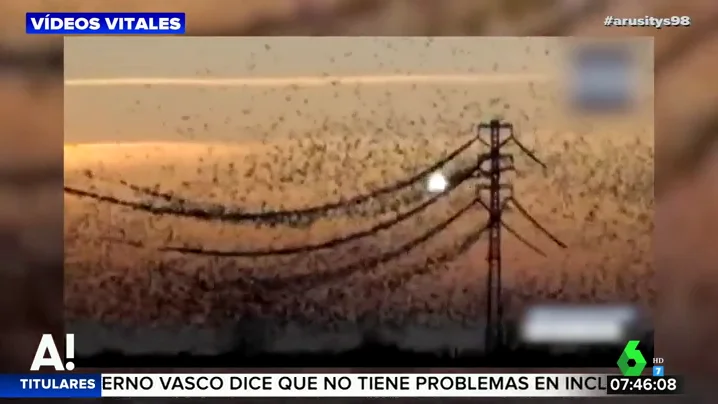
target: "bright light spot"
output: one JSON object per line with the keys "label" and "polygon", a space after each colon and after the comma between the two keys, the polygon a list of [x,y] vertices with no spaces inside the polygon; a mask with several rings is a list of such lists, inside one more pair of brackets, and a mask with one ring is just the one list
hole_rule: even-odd
{"label": "bright light spot", "polygon": [[429,178],[427,184],[427,190],[430,192],[436,193],[445,191],[448,185],[447,181],[443,174],[438,172],[432,174]]}

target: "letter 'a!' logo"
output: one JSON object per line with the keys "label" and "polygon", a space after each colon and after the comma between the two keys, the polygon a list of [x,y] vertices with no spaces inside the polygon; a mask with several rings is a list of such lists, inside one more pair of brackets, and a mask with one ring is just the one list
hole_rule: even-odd
{"label": "letter 'a!' logo", "polygon": [[[617,363],[618,366],[621,371],[623,376],[635,377],[641,375],[647,363],[641,352],[637,349],[639,342],[638,340],[632,340],[627,343]],[[629,364],[630,359],[634,361],[633,365]]]}
{"label": "letter 'a!' logo", "polygon": [[74,358],[74,334],[66,334],[66,345],[65,343],[66,353],[65,357],[68,361],[64,363],[51,334],[43,334],[30,369],[32,371],[37,371],[44,367],[52,368],[57,371],[71,371],[75,368],[74,363],[68,360]]}

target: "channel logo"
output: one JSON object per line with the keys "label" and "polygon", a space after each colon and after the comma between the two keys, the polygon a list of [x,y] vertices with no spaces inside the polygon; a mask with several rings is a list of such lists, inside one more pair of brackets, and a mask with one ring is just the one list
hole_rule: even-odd
{"label": "channel logo", "polygon": [[647,364],[647,362],[638,347],[640,340],[632,340],[627,343],[617,363],[617,364],[623,376],[632,377],[640,376]]}

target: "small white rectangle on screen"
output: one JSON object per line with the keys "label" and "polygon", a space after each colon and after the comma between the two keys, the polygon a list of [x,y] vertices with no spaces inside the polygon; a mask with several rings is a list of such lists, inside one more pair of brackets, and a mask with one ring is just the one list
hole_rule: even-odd
{"label": "small white rectangle on screen", "polygon": [[639,309],[631,305],[621,306],[584,305],[543,305],[529,308],[521,322],[520,333],[522,342],[530,344],[611,344],[624,342],[640,317]]}

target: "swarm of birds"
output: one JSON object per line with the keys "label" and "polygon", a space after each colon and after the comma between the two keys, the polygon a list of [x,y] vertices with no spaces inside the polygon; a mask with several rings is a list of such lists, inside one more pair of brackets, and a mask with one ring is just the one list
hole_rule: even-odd
{"label": "swarm of birds", "polygon": [[[541,156],[549,169],[541,171],[517,155],[517,173],[507,178],[525,207],[570,247],[539,256],[506,235],[504,246],[504,282],[510,315],[518,315],[527,305],[543,302],[639,302],[651,307],[655,298],[650,243],[653,224],[653,133],[640,126],[615,128],[610,125],[572,126],[557,122],[555,88],[534,82],[477,88],[472,86],[421,84],[413,85],[331,85],[323,89],[285,86],[252,93],[253,104],[271,103],[276,114],[239,105],[240,115],[263,117],[256,123],[244,123],[240,132],[255,134],[251,138],[215,144],[167,144],[124,146],[102,149],[91,146],[65,147],[66,161],[83,161],[66,170],[66,313],[69,319],[92,319],[113,323],[153,324],[178,323],[217,324],[250,316],[325,324],[371,317],[385,323],[480,322],[485,310],[486,242],[475,234],[486,221],[486,211],[471,204],[477,193],[470,182],[427,191],[427,182],[435,172],[451,172],[474,162],[484,146],[474,141],[474,123],[500,117],[517,125],[519,138]],[[210,105],[207,113],[178,114],[177,124],[184,137],[217,136],[237,129],[232,116],[218,123]],[[540,245],[545,242],[533,228],[508,213],[504,219],[520,234]],[[339,105],[335,114],[327,112],[327,102]]]}

